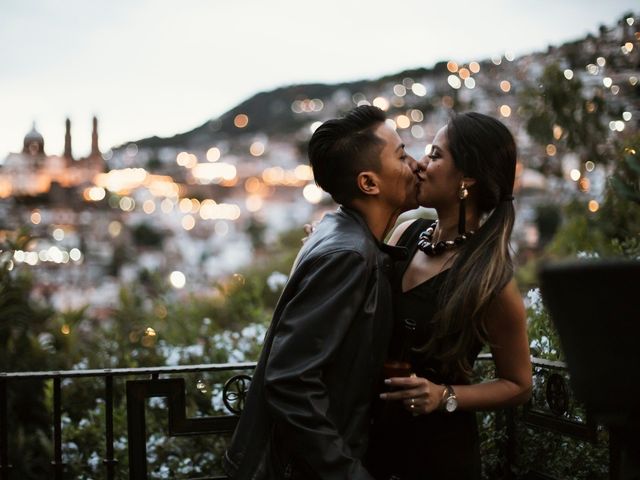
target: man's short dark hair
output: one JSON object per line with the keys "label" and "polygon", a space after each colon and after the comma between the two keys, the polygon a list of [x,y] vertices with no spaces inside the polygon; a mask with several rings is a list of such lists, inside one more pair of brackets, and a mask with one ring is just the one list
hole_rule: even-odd
{"label": "man's short dark hair", "polygon": [[336,202],[347,205],[361,194],[357,186],[357,177],[360,172],[368,170],[378,171],[380,167],[380,152],[385,142],[374,134],[374,129],[386,120],[385,114],[381,109],[371,106],[359,106],[348,113],[342,118],[328,120],[316,129],[309,142],[308,153],[310,162],[316,183],[324,190],[329,193]]}

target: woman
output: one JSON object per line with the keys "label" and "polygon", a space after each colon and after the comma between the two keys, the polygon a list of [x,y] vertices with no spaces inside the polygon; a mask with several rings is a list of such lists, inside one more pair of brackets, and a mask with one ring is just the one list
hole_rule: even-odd
{"label": "woman", "polygon": [[[408,318],[415,320],[411,354],[412,376],[385,379],[388,392],[382,393],[374,421],[368,458],[369,468],[376,479],[468,479],[480,477],[479,447],[475,411],[500,408],[520,404],[529,399],[532,382],[524,305],[512,276],[513,266],[509,251],[509,240],[514,221],[513,188],[516,165],[516,147],[512,135],[501,122],[477,112],[455,115],[436,135],[430,152],[421,162],[419,204],[437,210],[438,221],[416,220],[401,224],[392,235],[390,243],[409,247],[409,259],[397,266],[395,307],[396,325]],[[485,343],[490,346],[496,369],[496,378],[489,382],[470,384],[470,374],[476,357]]]}

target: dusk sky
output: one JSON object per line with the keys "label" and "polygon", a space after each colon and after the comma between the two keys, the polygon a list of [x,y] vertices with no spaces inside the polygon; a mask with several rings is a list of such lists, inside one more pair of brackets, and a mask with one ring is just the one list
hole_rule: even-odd
{"label": "dusk sky", "polygon": [[91,117],[97,115],[100,122],[100,146],[103,151],[123,142],[153,135],[167,136],[191,129],[220,114],[259,91],[295,83],[338,82],[379,77],[408,68],[429,67],[440,60],[473,61],[512,51],[516,55],[537,51],[596,32],[600,24],[612,25],[623,13],[640,10],[638,0],[520,0],[436,2],[424,0],[366,1],[328,0],[313,2],[286,0],[184,0],[123,0],[104,2],[81,0],[2,0],[0,14],[0,163],[10,151],[21,151],[23,138],[34,120],[45,139],[45,149],[49,155],[62,153],[65,117],[71,117],[74,155],[81,156],[89,152]]}

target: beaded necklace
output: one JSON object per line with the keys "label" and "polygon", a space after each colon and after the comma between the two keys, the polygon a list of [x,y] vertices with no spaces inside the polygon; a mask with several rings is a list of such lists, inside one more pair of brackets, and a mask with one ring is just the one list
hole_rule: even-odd
{"label": "beaded necklace", "polygon": [[474,231],[466,232],[457,236],[454,240],[440,241],[433,243],[433,235],[438,222],[437,220],[429,226],[426,230],[420,233],[418,240],[418,248],[428,256],[437,256],[448,250],[454,249],[461,245],[471,237],[474,233]]}

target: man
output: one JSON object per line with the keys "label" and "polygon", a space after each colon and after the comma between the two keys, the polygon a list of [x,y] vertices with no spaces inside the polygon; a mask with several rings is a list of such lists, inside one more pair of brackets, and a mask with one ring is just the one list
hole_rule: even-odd
{"label": "man", "polygon": [[383,240],[401,212],[417,207],[416,161],[406,153],[400,137],[385,121],[385,114],[376,107],[360,106],[342,118],[327,121],[316,130],[309,143],[309,158],[317,184],[331,195],[341,206],[336,212],[325,216],[299,253],[289,280],[277,305],[238,426],[224,460],[226,472],[234,479],[372,480],[360,461],[366,450],[370,415],[370,406],[386,352],[392,324],[389,253],[404,253],[403,249],[383,245]]}

